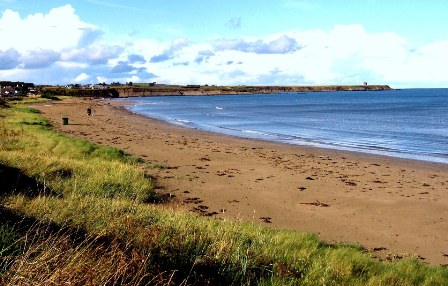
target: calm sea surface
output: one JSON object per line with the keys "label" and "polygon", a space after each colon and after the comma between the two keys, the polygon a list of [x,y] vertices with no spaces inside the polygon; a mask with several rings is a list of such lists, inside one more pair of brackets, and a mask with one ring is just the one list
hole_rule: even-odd
{"label": "calm sea surface", "polygon": [[339,92],[293,93],[266,95],[200,96],[181,96],[134,98],[130,99],[133,105],[127,106],[131,111],[144,115],[187,127],[243,137],[262,139],[291,144],[316,146],[321,147],[362,152],[437,162],[448,164],[448,89],[406,89],[402,90],[367,92]]}

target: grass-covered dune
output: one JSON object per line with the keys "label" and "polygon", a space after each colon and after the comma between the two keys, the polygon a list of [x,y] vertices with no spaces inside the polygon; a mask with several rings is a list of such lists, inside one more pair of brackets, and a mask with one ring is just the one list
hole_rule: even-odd
{"label": "grass-covered dune", "polygon": [[155,183],[146,172],[153,167],[117,149],[66,136],[53,131],[49,122],[37,111],[23,104],[9,103],[0,108],[0,285],[448,285],[448,271],[443,268],[430,267],[415,259],[405,259],[389,262],[372,258],[357,245],[332,245],[322,242],[313,234],[271,229],[255,224],[200,217],[188,212],[175,210],[161,203],[164,196],[158,192]]}

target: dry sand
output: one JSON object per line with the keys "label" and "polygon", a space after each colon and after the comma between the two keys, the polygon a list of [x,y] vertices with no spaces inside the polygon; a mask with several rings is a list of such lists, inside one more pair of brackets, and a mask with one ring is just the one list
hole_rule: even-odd
{"label": "dry sand", "polygon": [[[169,169],[153,168],[148,170],[165,190],[176,196],[177,205],[211,217],[254,221],[272,227],[317,233],[321,239],[330,242],[357,243],[372,251],[374,256],[385,257],[414,255],[433,265],[448,265],[448,165],[438,164],[363,154],[289,145],[227,136],[170,125],[160,121],[133,114],[121,107],[122,101],[70,99],[37,107],[53,122],[57,130],[102,144],[117,147],[150,163],[170,167]],[[89,105],[93,110],[93,116],[87,117],[86,110]],[[69,117],[69,125],[62,125],[62,117]]]}

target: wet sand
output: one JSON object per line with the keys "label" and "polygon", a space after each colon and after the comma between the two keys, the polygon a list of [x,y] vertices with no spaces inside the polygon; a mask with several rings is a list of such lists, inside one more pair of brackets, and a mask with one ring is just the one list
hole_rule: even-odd
{"label": "wet sand", "polygon": [[[448,165],[401,159],[366,154],[291,145],[239,138],[179,127],[131,113],[122,107],[123,101],[76,99],[70,99],[59,102],[37,106],[59,131],[109,146],[113,146],[140,157],[157,168],[148,168],[147,172],[156,177],[158,185],[175,197],[176,207],[186,208],[199,214],[211,217],[253,221],[271,227],[317,233],[321,239],[330,242],[343,242],[360,244],[371,251],[372,255],[384,258],[415,256],[433,265],[448,265]],[[62,117],[69,117],[69,125],[62,125]],[[86,111],[90,105],[94,114],[89,118]]]}

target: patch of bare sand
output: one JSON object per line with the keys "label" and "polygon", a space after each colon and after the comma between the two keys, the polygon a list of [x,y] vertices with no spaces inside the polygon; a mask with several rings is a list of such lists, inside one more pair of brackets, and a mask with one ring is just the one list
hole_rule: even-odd
{"label": "patch of bare sand", "polygon": [[[232,137],[178,127],[131,113],[123,108],[121,101],[70,99],[37,107],[54,123],[57,130],[109,146],[113,146],[140,157],[150,163],[170,167],[147,170],[158,178],[158,184],[177,197],[178,207],[187,208],[200,214],[221,218],[255,221],[268,226],[317,233],[321,239],[331,242],[359,243],[381,257],[391,256],[415,255],[434,265],[448,265],[448,165],[443,165],[362,154],[296,146]],[[87,116],[86,110],[89,105],[93,110],[93,116]],[[62,117],[69,117],[69,125],[62,125]]]}

